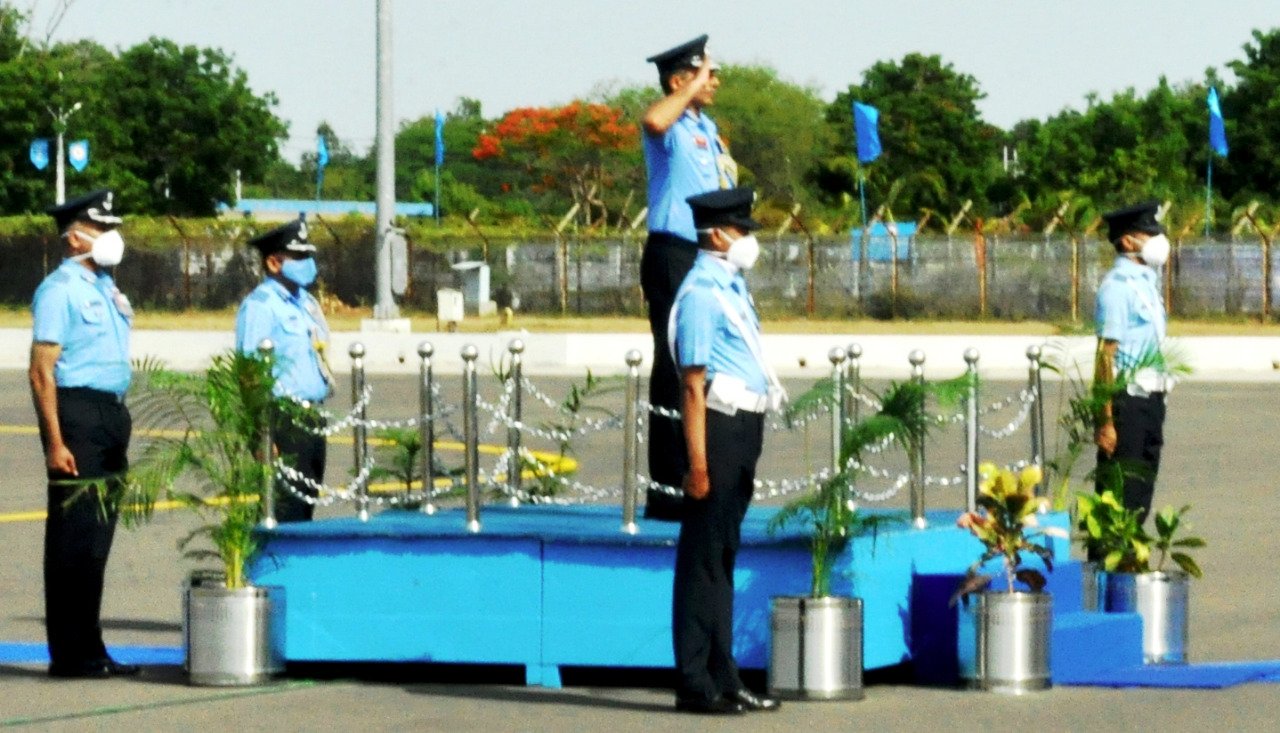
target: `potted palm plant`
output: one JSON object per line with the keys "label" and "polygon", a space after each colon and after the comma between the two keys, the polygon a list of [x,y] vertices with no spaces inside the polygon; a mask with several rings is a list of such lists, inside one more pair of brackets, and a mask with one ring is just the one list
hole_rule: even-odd
{"label": "potted palm plant", "polygon": [[[968,570],[956,596],[965,602],[958,636],[961,675],[973,688],[1015,694],[1050,688],[1049,652],[1052,623],[1052,596],[1043,590],[1047,580],[1038,568],[1023,566],[1023,555],[1027,552],[1039,558],[1047,570],[1052,570],[1052,552],[1035,540],[1046,535],[1066,535],[1066,531],[1053,527],[1040,527],[1037,516],[1048,500],[1035,497],[1035,487],[1044,479],[1040,469],[1033,465],[1017,473],[985,463],[979,467],[980,485],[976,511],[963,513],[956,524],[967,529],[986,547],[984,553]],[[999,575],[983,573],[984,566],[999,559]],[[978,596],[972,609],[967,608],[969,595]]]}
{"label": "potted palm plant", "polygon": [[[905,447],[924,437],[929,425],[924,412],[925,398],[931,387],[910,382],[892,385],[880,398],[881,410],[866,419],[846,426],[841,439],[840,471],[825,481],[816,482],[813,489],[785,505],[770,521],[769,530],[773,534],[789,526],[798,526],[807,534],[811,563],[811,579],[809,595],[776,597],[772,600],[769,684],[772,694],[793,699],[859,699],[863,697],[862,650],[863,607],[861,599],[832,593],[832,577],[836,560],[854,538],[875,532],[884,525],[904,521],[897,514],[870,514],[858,510],[851,497],[865,454],[870,447],[895,442]],[[789,415],[804,414],[830,399],[833,386],[825,379],[790,405]]]}
{"label": "potted palm plant", "polygon": [[[1139,520],[1139,512],[1125,508],[1112,490],[1099,495],[1082,494],[1077,497],[1077,529],[1089,556],[1099,558],[1103,572],[1102,593],[1105,611],[1137,613],[1143,618],[1143,657],[1148,664],[1185,664],[1187,657],[1190,578],[1201,578],[1202,570],[1186,550],[1205,546],[1204,539],[1180,534],[1185,530],[1184,517],[1191,507],[1176,509],[1168,505],[1154,516],[1155,536],[1150,535]],[[1167,567],[1171,560],[1177,568]]]}
{"label": "potted palm plant", "polygon": [[178,542],[186,558],[217,561],[217,571],[195,570],[183,591],[186,664],[193,685],[256,685],[282,669],[284,604],[281,589],[253,586],[244,570],[259,548],[257,528],[262,518],[260,489],[271,484],[274,469],[259,449],[271,410],[297,409],[274,396],[270,360],[229,351],[215,357],[204,375],[178,374],[153,365],[139,375],[135,414],[150,436],[128,477],[124,509],[143,513],[163,495],[196,512],[207,522]]}

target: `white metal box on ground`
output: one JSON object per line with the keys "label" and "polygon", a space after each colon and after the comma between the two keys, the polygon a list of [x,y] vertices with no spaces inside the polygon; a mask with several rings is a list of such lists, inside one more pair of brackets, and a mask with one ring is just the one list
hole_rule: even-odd
{"label": "white metal box on ground", "polygon": [[464,317],[464,301],[463,294],[460,290],[444,288],[437,290],[437,328],[447,327],[451,331],[455,331]]}

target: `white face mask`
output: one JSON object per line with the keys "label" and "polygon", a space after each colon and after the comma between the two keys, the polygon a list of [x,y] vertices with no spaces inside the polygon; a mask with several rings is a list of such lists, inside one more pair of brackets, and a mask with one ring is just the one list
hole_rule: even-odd
{"label": "white face mask", "polygon": [[1147,239],[1143,244],[1140,251],[1140,256],[1144,263],[1153,268],[1158,268],[1164,265],[1168,260],[1170,252],[1170,242],[1164,234],[1158,234]]}
{"label": "white face mask", "polygon": [[[91,251],[72,258],[79,260],[90,258],[100,267],[112,267],[119,264],[122,259],[124,251],[124,241],[118,230],[112,229],[90,240],[92,244]],[[88,234],[81,232],[76,232],[79,236],[90,238]]]}
{"label": "white face mask", "polygon": [[754,234],[748,234],[733,241],[725,255],[727,261],[741,271],[746,271],[752,269],[760,254],[760,245]]}

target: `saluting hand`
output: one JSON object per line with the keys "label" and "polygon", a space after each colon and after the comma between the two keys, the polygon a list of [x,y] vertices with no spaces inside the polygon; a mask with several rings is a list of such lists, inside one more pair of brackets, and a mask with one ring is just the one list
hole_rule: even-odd
{"label": "saluting hand", "polygon": [[686,494],[691,498],[695,500],[700,500],[705,499],[709,494],[710,490],[708,474],[705,468],[700,470],[692,470],[686,474],[683,487]]}
{"label": "saluting hand", "polygon": [[61,444],[50,447],[46,459],[47,468],[52,472],[67,474],[74,476],[78,476],[78,471],[74,455],[70,451],[65,445]]}
{"label": "saluting hand", "polygon": [[1117,436],[1114,423],[1109,422],[1098,427],[1095,432],[1095,443],[1104,454],[1109,457],[1113,455],[1117,445]]}

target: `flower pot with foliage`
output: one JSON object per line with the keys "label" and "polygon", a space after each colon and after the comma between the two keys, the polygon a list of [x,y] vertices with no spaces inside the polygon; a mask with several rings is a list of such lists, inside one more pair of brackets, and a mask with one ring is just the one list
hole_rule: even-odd
{"label": "flower pot with foliage", "polygon": [[[1185,527],[1182,520],[1191,507],[1166,507],[1154,515],[1155,535],[1150,535],[1139,520],[1139,512],[1125,508],[1114,492],[1108,491],[1100,495],[1082,494],[1077,497],[1077,528],[1089,556],[1097,559],[1103,571],[1101,593],[1106,611],[1138,613],[1143,619],[1143,652],[1146,663],[1167,664],[1185,663],[1187,659],[1190,578],[1203,576],[1200,567],[1184,550],[1205,546],[1200,537],[1180,536]],[[1170,560],[1177,568],[1168,567]]]}
{"label": "flower pot with foliage", "polygon": [[[192,684],[223,685],[256,684],[282,669],[284,603],[280,589],[253,587],[244,571],[259,548],[258,526],[262,518],[261,488],[271,485],[273,467],[261,454],[262,431],[272,410],[292,410],[292,404],[275,398],[270,362],[256,356],[230,352],[218,355],[203,375],[170,372],[153,364],[141,370],[139,396],[134,410],[151,435],[129,475],[127,499],[135,512],[146,511],[163,495],[192,510],[207,522],[178,542],[185,557],[218,562],[217,571],[196,571],[184,588],[186,662]],[[208,546],[195,546],[198,540],[207,540]]]}
{"label": "flower pot with foliage", "polygon": [[[773,598],[769,682],[771,693],[794,699],[862,699],[863,638],[862,600],[832,593],[832,576],[836,561],[854,538],[876,532],[881,526],[903,522],[901,516],[860,512],[851,498],[866,453],[870,447],[896,442],[906,446],[916,439],[923,439],[930,423],[924,415],[924,399],[930,388],[913,382],[894,385],[880,398],[881,410],[866,419],[846,426],[841,442],[840,471],[783,507],[769,524],[771,534],[790,526],[800,526],[807,534],[811,565],[810,594]],[[823,380],[791,405],[789,415],[804,414],[827,402],[832,394],[831,382]]]}
{"label": "flower pot with foliage", "polygon": [[[1050,646],[1052,626],[1052,596],[1043,590],[1047,579],[1038,568],[1023,566],[1023,554],[1029,553],[1041,559],[1046,569],[1052,571],[1052,552],[1036,540],[1046,535],[1067,535],[1062,529],[1039,526],[1037,515],[1048,500],[1035,497],[1035,487],[1044,479],[1039,468],[1033,465],[1018,473],[986,463],[979,467],[981,485],[977,499],[978,511],[962,513],[957,525],[968,529],[985,546],[985,552],[968,570],[956,596],[963,601],[958,637],[958,652],[961,675],[968,685],[979,689],[1015,694],[1050,688]],[[997,575],[982,573],[984,566],[998,559],[1001,569]],[[976,602],[970,607],[969,596],[976,595]]]}

